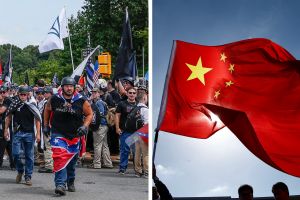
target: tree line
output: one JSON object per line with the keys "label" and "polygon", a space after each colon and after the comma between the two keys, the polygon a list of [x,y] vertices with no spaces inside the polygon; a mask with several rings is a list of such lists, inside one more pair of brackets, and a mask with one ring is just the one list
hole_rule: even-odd
{"label": "tree line", "polygon": [[[122,33],[122,25],[124,20],[126,7],[128,7],[129,14],[132,32],[133,44],[136,51],[137,57],[138,74],[142,77],[142,48],[144,47],[145,72],[147,71],[148,55],[148,0],[85,0],[81,10],[77,12],[77,15],[72,15],[68,20],[70,32],[75,68],[83,61],[82,50],[87,48],[88,33],[90,36],[91,47],[101,46],[101,51],[108,52],[112,55],[112,72],[115,64]],[[28,72],[30,84],[35,84],[38,79],[43,79],[50,84],[55,72],[59,79],[72,74],[72,68],[68,38],[64,38],[64,42],[65,50],[55,50],[41,54],[38,52],[38,46],[33,45],[29,45],[22,49],[12,44],[12,55],[13,77],[13,82],[20,84],[24,83],[26,73]],[[0,60],[2,60],[2,65],[7,62],[10,46],[10,44],[0,45]],[[53,21],[55,16],[54,14]]]}

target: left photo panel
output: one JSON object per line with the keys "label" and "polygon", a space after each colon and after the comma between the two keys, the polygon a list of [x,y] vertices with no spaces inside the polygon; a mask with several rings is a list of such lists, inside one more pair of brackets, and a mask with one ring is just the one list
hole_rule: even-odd
{"label": "left photo panel", "polygon": [[29,1],[21,2],[14,0],[8,2],[0,0],[2,9],[0,13],[0,72],[0,198],[13,199],[49,199],[62,196],[68,199],[102,199],[145,200],[149,198],[148,183],[149,167],[148,144],[149,88],[150,83],[148,63],[149,53],[149,17],[148,0],[97,0],[81,0],[74,2],[70,0],[56,0],[44,2]]}

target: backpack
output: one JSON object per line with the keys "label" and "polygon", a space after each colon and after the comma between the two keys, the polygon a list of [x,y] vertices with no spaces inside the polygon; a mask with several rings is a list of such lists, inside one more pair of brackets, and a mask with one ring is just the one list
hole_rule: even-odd
{"label": "backpack", "polygon": [[92,112],[93,110],[93,115],[92,122],[90,124],[90,126],[89,126],[92,131],[94,131],[98,130],[98,129],[100,125],[100,123],[101,115],[99,110],[95,103],[93,103],[92,105],[91,103]]}
{"label": "backpack", "polygon": [[141,108],[146,106],[136,106],[132,108],[132,109],[128,114],[125,123],[125,131],[131,132],[132,133],[136,131],[144,125],[144,123],[142,119],[141,112]]}
{"label": "backpack", "polygon": [[116,109],[115,107],[113,108],[108,109],[107,115],[106,118],[107,122],[109,126],[114,126],[115,124],[115,113]]}

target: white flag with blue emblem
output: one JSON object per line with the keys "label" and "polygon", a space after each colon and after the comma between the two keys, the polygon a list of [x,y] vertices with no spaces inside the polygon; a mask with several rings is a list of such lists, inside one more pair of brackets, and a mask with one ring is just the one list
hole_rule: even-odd
{"label": "white flag with blue emblem", "polygon": [[39,52],[42,53],[50,51],[54,49],[59,49],[63,50],[64,49],[63,38],[65,38],[69,36],[69,32],[67,26],[67,21],[65,8],[63,8],[59,15],[55,20],[47,35],[47,36],[44,41],[41,42],[39,46]]}

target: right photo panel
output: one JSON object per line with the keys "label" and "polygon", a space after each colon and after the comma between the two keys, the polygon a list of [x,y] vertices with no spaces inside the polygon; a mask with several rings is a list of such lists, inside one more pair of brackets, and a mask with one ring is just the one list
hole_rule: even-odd
{"label": "right photo panel", "polygon": [[300,15],[299,10],[300,2],[295,0],[286,1],[282,0],[232,0],[228,1],[212,0],[153,0],[153,103],[153,177],[153,199],[274,199],[278,200],[299,199],[300,177],[300,72]]}

